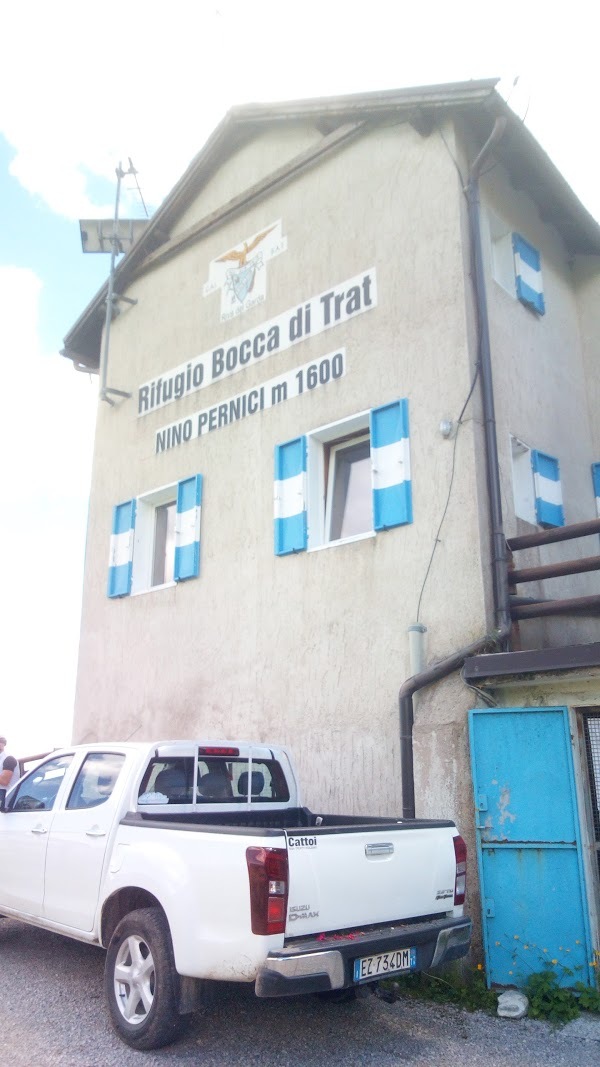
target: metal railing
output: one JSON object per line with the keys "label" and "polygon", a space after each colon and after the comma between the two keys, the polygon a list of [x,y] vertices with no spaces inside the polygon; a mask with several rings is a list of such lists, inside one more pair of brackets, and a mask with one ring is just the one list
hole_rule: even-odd
{"label": "metal railing", "polygon": [[516,594],[516,585],[580,573],[585,573],[600,570],[600,554],[578,559],[522,568],[514,567],[512,553],[521,550],[600,534],[600,518],[567,526],[554,528],[512,538],[507,541],[509,556],[508,582],[511,599],[511,618],[515,621],[554,615],[600,615],[600,594],[588,596],[557,599],[520,598]]}

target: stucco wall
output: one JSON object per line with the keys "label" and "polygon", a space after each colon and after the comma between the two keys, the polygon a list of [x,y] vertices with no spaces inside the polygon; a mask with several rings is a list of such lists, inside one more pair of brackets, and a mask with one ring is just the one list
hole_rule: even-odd
{"label": "stucco wall", "polygon": [[[487,293],[504,524],[507,537],[533,532],[536,528],[515,516],[510,445],[511,433],[532,447],[559,458],[565,520],[566,525],[594,518],[596,513],[590,468],[598,438],[598,407],[589,401],[597,391],[598,373],[591,356],[593,301],[585,298],[585,286],[577,283],[582,265],[570,256],[557,229],[542,218],[535,202],[525,191],[515,189],[502,166],[494,166],[482,180],[483,245]],[[505,222],[511,231],[518,232],[540,251],[546,314],[538,315],[505,290],[493,276],[490,230],[490,213]],[[554,646],[597,639],[597,619],[564,616],[543,622],[534,620],[520,623],[522,647]],[[600,592],[600,578],[595,572],[532,583],[519,587],[519,595],[549,598],[585,596]],[[515,557],[515,566],[530,566],[589,556],[596,550],[588,538],[519,552]],[[594,291],[600,277],[600,260],[593,258],[588,267],[588,291]],[[588,357],[582,341],[582,316],[588,336]]]}
{"label": "stucco wall", "polygon": [[594,462],[599,462],[600,452],[600,263],[598,257],[586,256],[579,257],[573,265],[573,275],[578,301],[580,328],[587,387],[587,407],[592,436]]}
{"label": "stucco wall", "polygon": [[[454,442],[439,435],[440,418],[458,415],[470,386],[471,368],[467,349],[459,187],[451,158],[437,135],[423,140],[409,125],[369,133],[135,283],[128,292],[139,303],[114,321],[112,332],[108,384],[133,391],[135,398],[115,408],[100,404],[90,510],[75,725],[75,737],[244,736],[290,744],[299,762],[306,802],[318,808],[369,813],[399,812],[401,806],[397,699],[398,689],[409,673],[406,628],[413,621],[450,481]],[[409,398],[414,522],[361,541],[280,559],[273,554],[273,449],[277,443],[400,396]],[[377,273],[378,307],[349,321],[155,413],[136,418],[135,393],[141,383],[374,265]],[[117,601],[105,596],[112,505],[199,471],[204,477],[200,579]],[[428,659],[438,658],[481,635],[485,624],[473,429],[468,421],[458,435],[453,494],[420,608],[428,628]],[[465,814],[469,808],[464,711],[469,699],[455,680],[433,702],[423,694],[417,706],[417,808],[424,814]],[[343,379],[158,456],[153,453],[155,429],[342,346],[346,346],[348,371]],[[269,263],[266,303],[226,325],[218,321],[218,295],[201,297],[210,259],[280,217],[289,249]],[[262,138],[253,150],[273,168],[282,162],[276,141]],[[244,159],[250,175],[260,166],[244,149]],[[234,188],[240,179],[225,175],[223,187]],[[190,207],[186,222],[207,210]],[[430,708],[443,720],[427,725]]]}
{"label": "stucco wall", "polygon": [[[483,440],[477,387],[456,439],[440,436],[440,419],[457,419],[471,386],[476,349],[464,203],[452,155],[461,155],[451,127],[423,139],[409,124],[368,132],[134,282],[127,294],[139,302],[112,323],[108,384],[134,393],[123,405],[99,407],[90,510],[74,738],[240,736],[289,744],[299,763],[305,801],[315,808],[376,814],[401,811],[397,692],[410,670],[406,629],[418,617],[427,625],[426,662],[431,662],[482,636],[492,620]],[[567,522],[591,516],[589,466],[595,445],[581,344],[582,318],[559,234],[539,219],[535,206],[497,167],[483,182],[483,202],[541,248],[548,313],[538,321],[487,276],[504,512],[507,533],[524,532],[513,516],[509,433],[560,457]],[[414,523],[355,542],[278,559],[273,553],[273,451],[276,444],[398,397],[409,398]],[[106,597],[108,549],[113,505],[200,472],[204,477],[200,579],[118,600]],[[378,307],[296,345],[142,418],[137,418],[137,387],[371,267],[377,272]],[[478,701],[455,675],[415,697],[416,814],[454,816],[472,845],[472,805],[465,712]],[[153,450],[155,430],[342,347],[346,349],[347,375],[335,382],[158,455]],[[201,295],[211,260],[280,218],[288,249],[268,263],[265,302],[226,324],[219,321],[219,294]],[[266,133],[234,154],[173,227],[179,232],[314,141],[315,131],[297,127],[287,137]],[[567,643],[592,633],[588,621],[522,626],[524,643]],[[560,580],[543,595],[574,595],[584,584],[579,578]],[[539,562],[577,553],[570,547],[535,551]],[[455,469],[444,525],[437,535]]]}
{"label": "stucco wall", "polygon": [[233,149],[223,165],[210,175],[191,205],[179,216],[171,231],[171,237],[179,235],[208,215],[224,206],[251,186],[270,175],[273,169],[273,160],[277,159],[276,166],[283,166],[296,156],[322,140],[322,136],[313,124],[293,123],[289,125],[281,125],[274,130],[267,129],[256,134],[249,143],[244,143]]}

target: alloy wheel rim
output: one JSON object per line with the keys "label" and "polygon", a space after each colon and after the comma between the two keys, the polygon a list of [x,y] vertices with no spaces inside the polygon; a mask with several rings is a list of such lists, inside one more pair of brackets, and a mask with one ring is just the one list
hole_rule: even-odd
{"label": "alloy wheel rim", "polygon": [[115,999],[123,1019],[133,1026],[141,1025],[147,1019],[154,1000],[155,990],[155,966],[151,951],[146,941],[138,935],[130,935],[121,944],[114,964],[114,981]]}

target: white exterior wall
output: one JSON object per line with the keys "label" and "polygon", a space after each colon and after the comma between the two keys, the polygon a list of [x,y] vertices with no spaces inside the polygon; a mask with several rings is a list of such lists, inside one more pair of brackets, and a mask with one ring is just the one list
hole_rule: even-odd
{"label": "white exterior wall", "polygon": [[[599,433],[598,405],[590,398],[598,394],[600,374],[592,356],[592,315],[599,316],[589,293],[600,294],[600,259],[589,256],[586,284],[577,284],[583,268],[579,256],[573,261],[555,227],[542,220],[537,206],[527,193],[515,189],[502,167],[496,166],[482,180],[482,227],[504,524],[507,538],[533,532],[539,528],[515,517],[510,442],[511,433],[532,447],[559,459],[565,521],[568,525],[597,517],[590,465],[597,457]],[[511,231],[519,233],[540,252],[546,314],[538,315],[505,290],[493,277],[490,229],[490,213],[506,223]],[[524,648],[554,646],[597,640],[598,619],[563,616],[544,621],[532,620],[520,624],[521,641]],[[600,593],[600,578],[597,571],[519,586],[518,595],[560,599]],[[515,553],[515,566],[532,566],[588,556],[597,550],[588,538]],[[588,335],[588,345],[584,344],[582,320]]]}
{"label": "white exterior wall", "polygon": [[[76,738],[239,735],[290,745],[298,761],[305,802],[317,808],[362,813],[401,812],[397,690],[409,674],[406,628],[415,618],[418,600],[449,486],[453,444],[438,433],[441,417],[457,417],[469,389],[471,370],[467,345],[459,188],[453,163],[437,135],[424,140],[407,124],[365,135],[135,282],[127,292],[139,302],[112,323],[108,385],[133,391],[134,398],[114,408],[99,406],[89,525],[75,724]],[[273,449],[279,442],[398,397],[409,399],[414,522],[357,542],[279,559],[273,552]],[[113,505],[195,473],[204,475],[200,579],[115,601],[106,597],[107,561]],[[145,417],[135,417],[138,385],[373,266],[377,271],[378,307]],[[421,617],[428,627],[427,660],[444,656],[483,634],[485,616],[472,422],[459,431],[454,487],[443,533],[423,597]],[[471,695],[453,679],[417,699],[417,810],[421,814],[465,815],[469,809],[464,712]],[[345,345],[348,369],[345,378],[162,454],[154,454],[154,433],[158,428]],[[210,261],[278,218],[282,220],[288,250],[268,263],[267,301],[227,325],[219,322],[219,295],[201,296]],[[235,159],[253,176],[280,165],[277,138],[262,137],[255,147],[260,165],[246,146]],[[220,174],[186,213],[184,229],[220,202]],[[307,129],[298,131],[298,152],[314,137]],[[239,190],[238,176],[222,179],[229,194]],[[435,729],[421,727],[433,709]]]}
{"label": "white exterior wall", "polygon": [[[471,385],[476,350],[463,199],[450,151],[459,154],[451,127],[424,139],[406,124],[365,134],[133,282],[127,295],[139,301],[112,323],[108,384],[134,393],[123,405],[99,407],[89,524],[75,723],[75,739],[238,736],[290,745],[298,764],[305,803],[322,810],[387,814],[401,811],[398,690],[410,673],[406,628],[413,622],[451,479],[454,442],[439,435],[440,419],[458,417]],[[600,446],[585,388],[592,358],[580,337],[593,335],[594,309],[588,276],[578,281],[577,301],[561,239],[497,167],[482,183],[482,202],[541,249],[547,312],[540,320],[497,286],[488,270],[487,286],[506,535],[528,531],[513,511],[509,433],[560,458],[567,523],[593,516],[589,466]],[[409,398],[414,523],[352,543],[286,557],[273,555],[273,452],[276,444],[399,397]],[[481,637],[492,624],[484,449],[478,386],[458,435],[452,494],[421,603],[427,664]],[[108,549],[113,505],[197,473],[204,475],[200,578],[115,601],[106,596]],[[138,386],[373,267],[377,275],[378,306],[141,418],[136,417]],[[415,787],[417,814],[455,817],[471,847],[474,826],[465,712],[480,701],[455,675],[415,695]],[[343,347],[348,371],[342,379],[158,455],[153,451],[155,430]],[[182,232],[319,139],[311,126],[264,133],[232,155],[173,226],[172,235]],[[202,297],[210,262],[280,218],[288,249],[267,263],[266,301],[228,323],[219,322],[220,293]],[[588,619],[522,625],[523,645],[593,639]],[[590,553],[589,546],[571,543],[526,554],[528,563]],[[592,592],[590,577],[556,580],[543,596]]]}
{"label": "white exterior wall", "polygon": [[587,387],[587,410],[592,434],[593,454],[593,462],[600,462],[600,271],[597,257],[579,257],[573,267],[573,274],[578,300],[580,328]]}

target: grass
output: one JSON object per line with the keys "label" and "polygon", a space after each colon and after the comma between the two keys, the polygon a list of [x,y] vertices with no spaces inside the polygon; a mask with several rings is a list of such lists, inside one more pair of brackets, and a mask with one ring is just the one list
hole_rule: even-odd
{"label": "grass", "polygon": [[[484,972],[481,966],[472,971],[453,969],[440,974],[419,973],[400,976],[384,980],[380,984],[380,995],[385,999],[391,1001],[406,997],[437,1003],[453,1004],[468,1011],[482,1011],[492,1015],[496,1014],[499,990],[487,989]],[[538,972],[530,974],[522,990],[529,1000],[528,1017],[551,1022],[556,1025],[562,1025],[580,1016],[582,1012],[600,1013],[600,992],[577,981],[571,989],[560,986],[556,970],[549,965]]]}
{"label": "grass", "polygon": [[385,999],[393,1000],[406,997],[440,1003],[449,1003],[470,1011],[483,1011],[494,1015],[497,1007],[497,993],[487,988],[483,971],[479,969],[472,971],[461,971],[452,969],[440,974],[429,974],[425,972],[384,980],[379,984]]}

